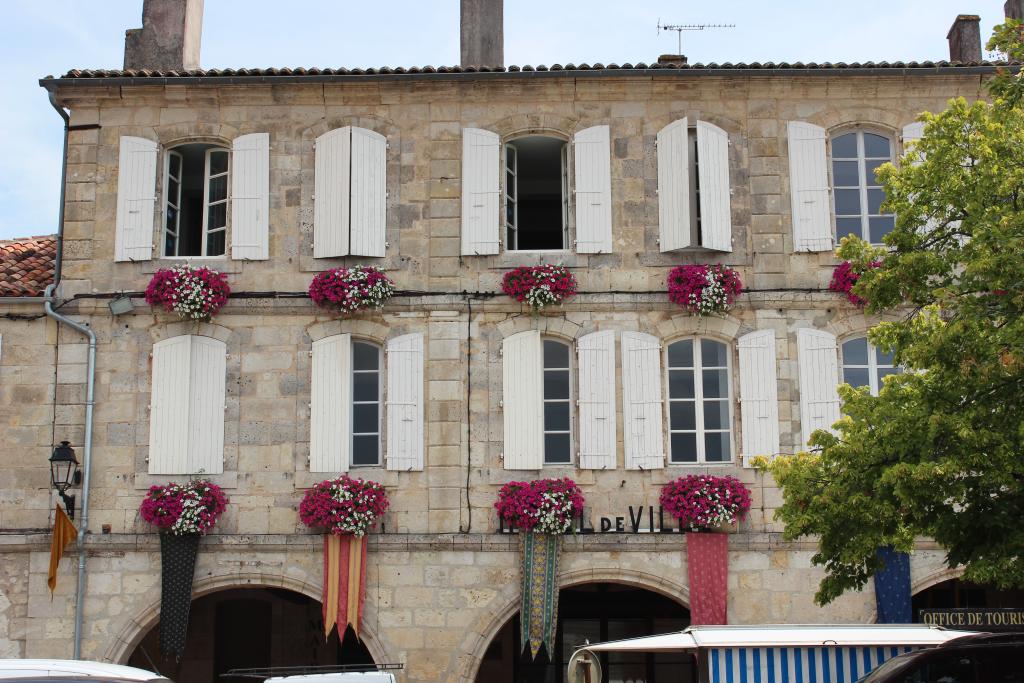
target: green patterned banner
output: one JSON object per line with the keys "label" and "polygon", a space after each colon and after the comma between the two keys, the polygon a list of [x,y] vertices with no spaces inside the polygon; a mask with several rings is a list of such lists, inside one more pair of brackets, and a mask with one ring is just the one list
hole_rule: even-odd
{"label": "green patterned banner", "polygon": [[556,632],[559,593],[556,581],[560,546],[558,536],[526,532],[520,535],[522,567],[521,639],[525,648],[529,647],[532,658],[536,658],[542,644],[546,647],[549,658],[553,657]]}

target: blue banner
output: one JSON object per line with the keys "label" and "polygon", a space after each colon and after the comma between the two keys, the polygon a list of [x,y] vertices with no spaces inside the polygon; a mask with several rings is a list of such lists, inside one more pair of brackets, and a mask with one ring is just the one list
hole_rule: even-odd
{"label": "blue banner", "polygon": [[890,546],[877,548],[876,554],[884,566],[874,574],[874,580],[877,614],[876,624],[889,624],[912,623],[912,615],[910,569],[909,554],[895,550]]}

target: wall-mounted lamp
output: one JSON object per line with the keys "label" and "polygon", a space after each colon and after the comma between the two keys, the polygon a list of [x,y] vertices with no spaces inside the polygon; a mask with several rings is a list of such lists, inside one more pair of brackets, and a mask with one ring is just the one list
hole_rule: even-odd
{"label": "wall-mounted lamp", "polygon": [[75,495],[67,495],[67,490],[72,486],[80,483],[81,479],[78,462],[74,452],[68,441],[62,441],[60,445],[55,448],[49,460],[51,468],[51,484],[58,492],[63,501],[69,518],[74,519]]}
{"label": "wall-mounted lamp", "polygon": [[122,294],[110,300],[108,304],[110,310],[113,315],[116,316],[122,315],[131,312],[134,308],[131,298]]}

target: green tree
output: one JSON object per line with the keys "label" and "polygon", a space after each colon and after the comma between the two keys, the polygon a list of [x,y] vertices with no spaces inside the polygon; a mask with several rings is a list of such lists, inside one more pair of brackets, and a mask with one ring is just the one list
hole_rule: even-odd
{"label": "green tree", "polygon": [[[845,385],[840,387],[844,416],[832,432],[816,431],[811,440],[813,451],[765,464],[783,489],[783,504],[777,514],[789,539],[815,534],[821,541],[813,561],[826,569],[815,600],[824,605],[849,589],[861,588],[879,565],[874,552],[880,545],[910,551],[917,537],[931,537],[946,550],[948,566],[964,566],[966,579],[1006,587],[1024,587],[1024,326],[1021,315],[1024,304],[1024,87],[1016,71],[1004,70],[989,82],[990,103],[953,99],[943,113],[923,115],[925,134],[896,167],[888,164],[877,173],[887,193],[887,208],[896,214],[896,226],[882,250],[855,239],[844,238],[837,253],[863,274],[853,291],[868,301],[868,312],[889,314],[893,320],[874,327],[868,335],[873,344],[892,353],[907,373],[887,377],[878,397]],[[1009,21],[997,29],[989,46],[1013,58],[1024,57],[1021,24]]]}

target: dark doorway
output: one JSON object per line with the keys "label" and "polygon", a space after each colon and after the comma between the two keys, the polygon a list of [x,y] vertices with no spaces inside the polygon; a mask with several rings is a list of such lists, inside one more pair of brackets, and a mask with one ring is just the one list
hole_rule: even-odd
{"label": "dark doorway", "polygon": [[[689,610],[671,599],[653,592],[613,583],[583,584],[561,590],[559,596],[559,619],[555,651],[549,654],[542,650],[534,662],[524,655],[519,633],[520,623],[518,614],[505,625],[491,643],[483,659],[476,679],[476,683],[564,683],[569,656],[583,644],[651,635],[681,630],[689,626]],[[691,656],[682,654],[635,654],[609,653],[602,656],[603,682],[643,680],[647,683],[696,683],[695,667]]]}
{"label": "dark doorway", "polygon": [[199,598],[192,602],[185,654],[180,662],[159,658],[159,625],[152,628],[129,658],[128,665],[158,671],[173,680],[194,683],[249,683],[256,679],[220,678],[221,674],[233,668],[250,668],[347,664],[374,664],[369,652],[349,629],[342,644],[333,631],[328,640],[324,638],[320,602],[299,593],[279,588],[225,589]]}
{"label": "dark doorway", "polygon": [[992,586],[980,585],[956,579],[952,579],[934,585],[914,595],[912,599],[913,619],[919,622],[919,610],[924,609],[981,608],[1024,608],[1024,590],[1000,590]]}

